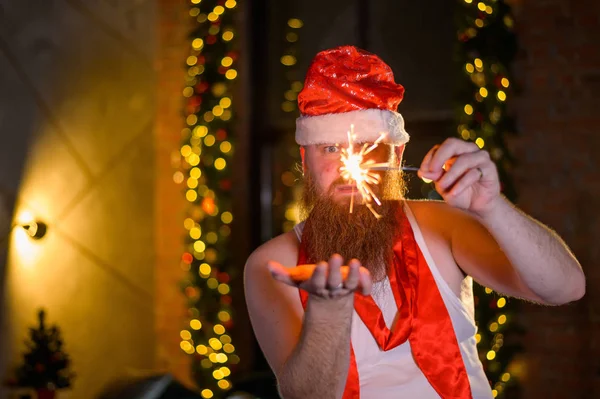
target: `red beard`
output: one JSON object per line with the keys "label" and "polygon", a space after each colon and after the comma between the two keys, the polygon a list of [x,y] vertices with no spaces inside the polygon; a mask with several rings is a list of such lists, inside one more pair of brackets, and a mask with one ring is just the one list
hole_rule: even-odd
{"label": "red beard", "polygon": [[398,235],[398,217],[404,192],[404,186],[401,176],[397,173],[386,173],[380,187],[383,194],[382,206],[375,206],[376,211],[383,217],[377,219],[365,205],[355,204],[353,213],[349,214],[349,203],[339,203],[334,200],[331,195],[336,185],[346,183],[342,180],[336,181],[331,186],[328,194],[319,194],[310,176],[306,180],[302,196],[302,205],[301,212],[306,222],[304,227],[303,238],[309,262],[314,263],[321,261],[326,261],[335,253],[340,254],[344,259],[344,264],[348,264],[351,259],[356,258],[370,271],[374,281],[379,281],[385,278],[387,268],[393,254],[393,244]]}

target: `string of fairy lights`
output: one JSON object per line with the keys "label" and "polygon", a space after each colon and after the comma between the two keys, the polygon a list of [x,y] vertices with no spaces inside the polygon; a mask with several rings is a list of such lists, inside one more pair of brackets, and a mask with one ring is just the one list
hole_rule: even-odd
{"label": "string of fairy lights", "polygon": [[[281,104],[281,109],[285,115],[286,123],[290,132],[295,131],[296,112],[298,108],[297,97],[303,86],[298,66],[300,30],[303,26],[303,21],[297,18],[290,18],[287,22],[285,32],[285,47],[280,61],[283,66],[287,86],[283,94],[283,100]],[[295,224],[299,222],[298,207],[298,199],[302,181],[298,176],[298,167],[292,166],[281,173],[280,180],[285,187],[279,195],[283,197],[283,201],[274,200],[275,205],[280,202],[285,203],[283,211],[284,219],[281,223],[282,232],[289,232]],[[284,152],[287,159],[282,162],[287,165],[299,165],[299,154],[293,133],[286,136],[284,145],[292,150]]]}
{"label": "string of fairy lights", "polygon": [[[503,36],[510,37],[513,23],[508,7],[500,0],[477,1],[473,0],[460,0],[463,18],[458,30],[459,50],[463,62],[464,90],[462,97],[465,101],[459,111],[457,134],[464,139],[475,142],[479,147],[488,150],[492,158],[496,161],[503,185],[503,190],[507,195],[507,171],[511,165],[511,160],[504,144],[503,135],[510,131],[511,123],[507,113],[508,90],[511,84],[508,72],[509,51],[504,55],[489,46],[491,36],[497,40]],[[510,329],[512,316],[506,297],[497,295],[488,288],[477,287],[475,294],[477,321],[480,327],[476,337],[481,359],[492,388],[493,397],[501,397],[509,383],[514,383],[514,377],[509,371],[514,350],[505,348],[505,332]]]}
{"label": "string of fairy lights", "polygon": [[182,132],[182,144],[179,152],[180,168],[174,175],[174,181],[184,186],[185,197],[189,203],[189,210],[183,224],[186,231],[186,249],[181,258],[181,267],[190,274],[181,286],[188,302],[189,325],[180,332],[182,350],[192,357],[192,374],[203,398],[222,397],[231,387],[230,375],[240,359],[236,354],[229,331],[233,325],[230,289],[229,283],[231,279],[230,238],[232,221],[231,174],[229,163],[235,148],[231,131],[233,116],[233,85],[238,73],[236,67],[238,56],[234,17],[239,7],[235,0],[190,0],[189,16],[194,20],[189,56],[186,61],[187,75],[184,91],[186,126]]}

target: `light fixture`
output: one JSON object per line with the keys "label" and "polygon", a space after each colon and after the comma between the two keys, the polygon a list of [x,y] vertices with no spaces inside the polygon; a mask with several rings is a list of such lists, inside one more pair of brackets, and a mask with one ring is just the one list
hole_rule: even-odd
{"label": "light fixture", "polygon": [[23,228],[31,238],[38,240],[45,236],[47,230],[47,226],[45,223],[38,221],[34,221],[29,223],[18,225]]}

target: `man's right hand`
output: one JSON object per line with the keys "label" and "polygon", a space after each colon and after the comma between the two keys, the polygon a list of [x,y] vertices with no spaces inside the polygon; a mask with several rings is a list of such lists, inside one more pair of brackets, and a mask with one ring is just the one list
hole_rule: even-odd
{"label": "man's right hand", "polygon": [[313,265],[300,265],[293,268],[287,268],[275,261],[269,261],[268,267],[273,277],[277,280],[285,284],[303,289],[313,296],[321,298],[338,298],[352,294],[356,291],[360,292],[364,295],[370,295],[372,287],[372,279],[368,270],[362,266],[358,260],[354,259],[349,262],[348,266],[343,266],[343,259],[339,254],[334,254],[327,262],[323,261]]}

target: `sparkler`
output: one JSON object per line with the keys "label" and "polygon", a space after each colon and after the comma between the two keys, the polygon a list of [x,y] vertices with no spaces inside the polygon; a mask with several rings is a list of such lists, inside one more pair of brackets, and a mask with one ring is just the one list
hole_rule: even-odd
{"label": "sparkler", "polygon": [[[375,166],[382,167],[389,167],[389,164],[377,164],[373,159],[365,161],[364,158],[367,154],[374,150],[385,137],[387,133],[382,133],[376,141],[372,144],[365,143],[358,152],[354,152],[354,125],[351,125],[348,135],[348,148],[342,148],[341,159],[342,165],[340,168],[342,178],[348,181],[354,181],[357,189],[362,198],[362,202],[373,214],[378,219],[382,217],[373,207],[373,201],[381,207],[381,202],[370,186],[380,184],[380,175],[372,171],[371,167]],[[350,203],[350,213],[352,213],[354,205],[354,189],[353,187]]]}
{"label": "sparkler", "polygon": [[[348,148],[342,148],[341,157],[342,166],[340,167],[341,177],[345,180],[355,183],[356,187],[362,198],[362,202],[373,214],[378,219],[382,217],[373,207],[373,202],[381,207],[381,202],[371,187],[371,185],[378,185],[381,179],[380,175],[373,171],[380,171],[401,170],[407,172],[417,172],[420,168],[403,166],[403,167],[394,166],[390,163],[376,163],[373,159],[365,161],[364,157],[376,148],[386,136],[385,132],[381,133],[378,139],[372,144],[365,143],[358,152],[354,152],[354,125],[352,124],[348,133]],[[354,187],[352,189],[350,204],[350,213],[353,213],[354,201]]]}

